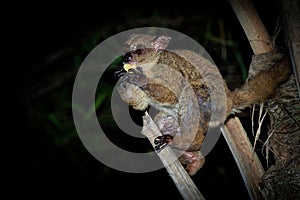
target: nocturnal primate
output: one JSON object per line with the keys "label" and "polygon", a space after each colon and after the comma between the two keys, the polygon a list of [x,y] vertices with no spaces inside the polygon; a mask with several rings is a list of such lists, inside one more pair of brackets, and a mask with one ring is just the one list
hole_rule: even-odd
{"label": "nocturnal primate", "polygon": [[[210,127],[219,126],[223,124],[227,116],[235,111],[253,104],[262,102],[270,98],[275,92],[278,85],[286,80],[290,76],[289,61],[287,55],[282,58],[273,66],[267,70],[261,72],[250,79],[240,88],[230,91],[216,67],[211,62],[194,52],[187,50],[165,50],[171,38],[166,36],[162,36],[158,37],[149,35],[140,34],[132,36],[127,42],[128,49],[123,56],[123,70],[116,73],[119,79],[117,88],[121,98],[135,109],[140,110],[144,110],[150,105],[161,111],[155,116],[154,120],[163,135],[155,139],[154,143],[157,145],[154,149],[159,150],[168,144],[180,155],[179,160],[183,164],[190,175],[194,175],[202,166],[205,160],[200,151],[201,146],[207,132]],[[218,117],[212,117],[216,115],[216,112]]]}

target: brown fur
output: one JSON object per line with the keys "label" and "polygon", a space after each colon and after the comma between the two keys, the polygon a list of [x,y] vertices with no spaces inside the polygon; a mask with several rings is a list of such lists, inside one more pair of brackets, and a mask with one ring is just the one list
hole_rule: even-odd
{"label": "brown fur", "polygon": [[167,88],[162,85],[153,83],[149,83],[142,87],[145,92],[146,90],[147,95],[152,97],[156,102],[172,104],[172,105],[177,103],[178,101],[177,97],[174,94],[174,93]]}
{"label": "brown fur", "polygon": [[235,90],[229,94],[233,102],[232,108],[238,107],[237,108],[249,106],[252,104],[263,102],[272,97],[275,93],[276,89],[282,82],[286,81],[291,74],[291,70],[289,64],[289,60],[288,56],[284,56],[282,59],[277,62],[274,66],[267,70],[261,72],[255,76],[249,81],[244,84],[241,88]]}
{"label": "brown fur", "polygon": [[[223,105],[212,105],[220,109],[225,108],[224,117],[222,116],[214,122],[216,124],[224,122],[226,116],[230,114],[233,109],[239,109],[255,103],[263,102],[273,96],[279,84],[288,79],[291,73],[288,56],[284,57],[268,70],[261,72],[247,82],[240,88],[233,91],[229,90],[225,82],[217,70],[217,68],[212,67],[213,64],[196,53],[186,50],[178,50],[173,52],[151,48],[154,37],[150,37],[146,35],[141,35],[140,37],[136,36],[128,42],[129,46],[136,43],[145,45],[144,54],[132,54],[134,60],[143,70],[134,74],[127,74],[132,84],[139,86],[133,87],[129,85],[127,88],[135,88],[130,92],[119,91],[125,101],[130,98],[129,104],[133,103],[138,110],[149,104],[162,110],[155,120],[163,134],[170,134],[175,136],[171,144],[174,149],[186,151],[180,159],[182,163],[187,165],[187,170],[189,170],[191,175],[196,173],[202,166],[204,162],[204,158],[200,158],[200,148],[210,125],[212,124],[211,119],[212,111],[210,105],[213,97],[215,102]],[[193,110],[187,107],[191,104],[196,102],[200,108],[199,116],[195,116]],[[171,111],[171,119],[164,113],[169,110]],[[192,88],[190,91],[185,82],[186,80]],[[196,123],[197,130],[192,129]],[[173,133],[177,128],[181,131]],[[195,95],[197,99],[192,99]],[[195,136],[191,132],[197,133]]]}

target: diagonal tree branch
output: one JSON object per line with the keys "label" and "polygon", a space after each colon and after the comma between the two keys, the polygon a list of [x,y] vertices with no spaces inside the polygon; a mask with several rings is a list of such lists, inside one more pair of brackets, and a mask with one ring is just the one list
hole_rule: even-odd
{"label": "diagonal tree branch", "polygon": [[248,39],[254,54],[259,54],[268,52],[273,50],[272,42],[267,31],[258,14],[256,10],[250,0],[229,0],[229,2],[237,17]]}
{"label": "diagonal tree branch", "polygon": [[[248,138],[246,133],[241,124],[238,118],[232,118],[226,123],[226,127],[222,131],[222,132],[235,158],[238,165],[244,181],[250,195],[251,199],[260,199],[261,197],[259,190],[259,184],[264,173],[264,170],[262,166],[260,161],[255,153],[253,153],[253,148]],[[235,13],[239,21],[243,28],[248,39],[254,54],[259,54],[269,52],[273,50],[273,46],[267,31],[256,11],[250,0],[228,0]]]}
{"label": "diagonal tree branch", "polygon": [[[170,146],[167,146],[162,149],[160,153],[157,153],[163,164],[176,186],[178,190],[181,194],[184,200],[185,199],[192,199],[205,200],[204,198],[194,183],[189,175],[178,160]],[[154,122],[148,114],[147,111],[143,117],[143,125],[142,134],[146,136],[149,140],[153,147],[155,146],[154,141],[155,138],[161,135],[162,135]]]}

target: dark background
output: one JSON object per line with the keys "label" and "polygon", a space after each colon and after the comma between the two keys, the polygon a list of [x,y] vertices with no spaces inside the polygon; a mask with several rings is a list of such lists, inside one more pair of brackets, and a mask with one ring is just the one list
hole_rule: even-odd
{"label": "dark background", "polygon": [[[232,89],[240,86],[247,76],[248,67],[251,60],[252,52],[246,37],[228,2],[212,0],[209,1],[188,1],[162,3],[162,1],[110,2],[96,4],[83,1],[66,4],[54,2],[24,3],[13,5],[11,15],[17,16],[13,25],[15,46],[14,51],[20,52],[19,58],[12,60],[13,64],[17,60],[22,62],[11,69],[13,76],[11,76],[8,95],[15,99],[14,104],[11,109],[12,119],[18,122],[19,131],[24,139],[24,147],[21,152],[24,166],[20,170],[22,175],[16,181],[31,196],[37,196],[37,191],[41,191],[46,195],[60,196],[61,192],[71,197],[81,194],[90,196],[95,195],[97,199],[105,197],[113,198],[118,197],[134,199],[151,198],[159,199],[166,198],[182,199],[168,174],[164,169],[150,173],[134,174],[117,171],[102,164],[87,152],[77,135],[72,118],[71,98],[73,82],[77,71],[82,61],[94,47],[107,38],[122,31],[133,28],[149,26],[163,27],[179,31],[195,39],[208,51],[220,70],[228,85]],[[192,179],[206,199],[249,199],[246,189],[233,158],[222,136],[216,146],[206,158],[206,164]],[[138,141],[127,138],[114,124],[109,113],[110,101],[107,97],[97,109],[99,120],[113,135],[114,142],[120,145],[139,146]],[[279,14],[275,3],[270,4],[253,1],[271,36],[274,33]],[[249,108],[239,116],[247,129],[252,140]],[[99,95],[109,96],[110,89],[100,91]],[[261,144],[256,149],[265,165],[265,160],[261,154]],[[142,114],[133,112],[133,117],[138,121]],[[277,42],[282,47],[284,43],[280,35]],[[113,81],[108,81],[107,85],[114,85]]]}

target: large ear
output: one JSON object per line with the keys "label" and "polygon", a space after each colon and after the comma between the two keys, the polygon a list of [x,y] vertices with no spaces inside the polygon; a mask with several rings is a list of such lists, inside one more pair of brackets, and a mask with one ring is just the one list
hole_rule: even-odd
{"label": "large ear", "polygon": [[155,49],[156,53],[157,51],[166,49],[167,45],[168,47],[169,42],[171,39],[171,37],[167,36],[161,36],[159,37],[155,40],[155,41],[151,43],[152,47]]}

